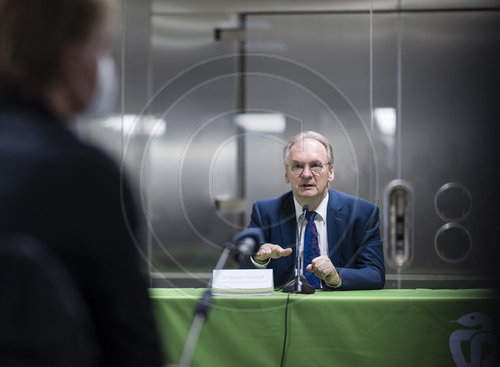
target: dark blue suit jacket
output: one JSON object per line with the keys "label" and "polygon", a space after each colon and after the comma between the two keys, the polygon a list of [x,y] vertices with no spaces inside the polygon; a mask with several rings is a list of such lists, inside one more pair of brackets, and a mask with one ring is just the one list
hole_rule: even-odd
{"label": "dark blue suit jacket", "polygon": [[[356,289],[377,289],[384,287],[385,277],[383,250],[379,227],[379,210],[377,206],[365,200],[358,198],[330,189],[327,213],[327,228],[329,257],[342,278],[342,287],[337,289],[349,290]],[[294,276],[295,247],[297,227],[293,195],[291,191],[280,197],[258,201],[253,206],[249,227],[257,227],[263,230],[265,242],[276,244],[284,248],[292,248],[294,251],[291,255],[277,259],[272,259],[267,267],[273,269],[275,287],[281,287]],[[249,258],[241,267],[245,268],[254,268]]]}
{"label": "dark blue suit jacket", "polygon": [[[99,366],[133,366],[150,367],[162,365],[160,342],[156,329],[146,282],[141,269],[139,253],[133,234],[136,227],[135,210],[128,187],[115,163],[100,151],[82,142],[66,127],[66,123],[55,116],[44,106],[21,97],[15,89],[4,84],[0,81],[0,229],[29,234],[44,243],[70,273],[90,313],[92,323],[100,349]],[[52,330],[38,330],[48,335]]]}

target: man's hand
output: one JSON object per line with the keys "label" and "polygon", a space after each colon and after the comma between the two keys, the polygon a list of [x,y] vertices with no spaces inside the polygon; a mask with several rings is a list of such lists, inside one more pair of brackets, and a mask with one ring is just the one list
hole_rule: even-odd
{"label": "man's hand", "polygon": [[253,256],[254,260],[258,262],[265,263],[270,258],[279,258],[285,256],[287,256],[291,254],[293,250],[290,248],[283,249],[281,246],[269,243],[265,243],[260,246],[258,252]]}
{"label": "man's hand", "polygon": [[307,265],[306,270],[309,271],[314,272],[317,277],[323,280],[327,283],[332,286],[337,286],[340,282],[340,277],[337,271],[329,258],[325,256],[320,256],[315,258],[311,262],[311,264]]}

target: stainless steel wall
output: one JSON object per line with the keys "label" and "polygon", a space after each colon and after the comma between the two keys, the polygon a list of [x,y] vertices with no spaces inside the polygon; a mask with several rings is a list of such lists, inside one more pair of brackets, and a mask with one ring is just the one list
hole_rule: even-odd
{"label": "stainless steel wall", "polygon": [[[288,5],[257,2],[206,3],[123,0],[114,49],[122,77],[121,95],[114,124],[108,119],[79,125],[80,133],[111,151],[124,166],[135,187],[143,230],[138,238],[151,272],[167,274],[153,276],[154,284],[203,286],[195,273],[211,271],[222,245],[247,224],[252,201],[281,194],[288,188],[283,179],[281,152],[284,141],[301,130],[318,130],[330,139],[335,149],[335,189],[366,198],[382,208],[386,244],[390,243],[391,223],[388,185],[395,182],[407,188],[410,206],[401,223],[407,223],[410,256],[399,265],[389,247],[385,248],[389,287],[408,286],[485,286],[494,272],[494,249],[496,226],[490,203],[498,177],[494,175],[495,134],[499,73],[500,10],[495,2],[457,2],[455,7],[440,8],[424,3],[374,1],[371,16],[368,2],[350,3],[314,1],[307,5],[292,2]],[[235,126],[234,119],[241,112],[282,113],[287,121],[283,132],[247,132]],[[223,29],[217,39],[215,29]]]}
{"label": "stainless steel wall", "polygon": [[[332,141],[336,156],[334,188],[376,202],[384,211],[385,256],[391,286],[415,284],[429,286],[471,284],[472,279],[494,275],[495,225],[489,210],[492,192],[488,188],[496,185],[493,155],[494,132],[497,122],[495,102],[498,98],[500,13],[479,11],[375,12],[370,28],[370,15],[365,13],[285,14],[250,15],[247,19],[248,55],[247,107],[279,110],[293,117],[283,137],[292,136],[299,128],[318,130]],[[409,233],[408,256],[401,262],[392,254],[390,231],[396,232],[397,223],[390,224],[390,189],[395,182],[407,188],[409,197],[406,223],[401,223]],[[259,139],[249,150],[249,169],[266,176],[283,169],[279,159],[264,173],[262,165],[273,143],[265,145],[266,139]],[[249,202],[275,194],[274,189],[251,180],[255,175],[249,174]]]}

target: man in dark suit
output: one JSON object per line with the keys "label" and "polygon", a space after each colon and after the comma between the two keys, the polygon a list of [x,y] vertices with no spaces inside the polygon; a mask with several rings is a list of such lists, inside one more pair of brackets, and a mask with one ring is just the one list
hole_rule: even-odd
{"label": "man in dark suit", "polygon": [[[304,263],[304,273],[309,272],[319,279],[317,287],[330,290],[375,289],[384,287],[385,274],[382,244],[379,227],[379,212],[378,207],[362,199],[329,189],[329,184],[334,180],[333,150],[326,138],[316,132],[308,131],[293,137],[284,148],[285,180],[291,187],[291,191],[277,198],[263,200],[254,203],[249,227],[257,227],[263,230],[265,240],[254,257],[249,258],[242,267],[251,268],[273,268],[275,287],[283,287],[294,275],[297,228],[304,225],[303,206],[308,205],[308,211],[315,212],[313,218],[319,251],[319,256],[314,257],[310,263]],[[306,232],[301,236],[309,238]]]}
{"label": "man in dark suit", "polygon": [[[154,321],[145,277],[140,268],[139,250],[134,241],[136,219],[127,184],[115,163],[97,149],[79,140],[68,127],[71,121],[90,106],[98,89],[104,83],[101,72],[107,49],[112,8],[109,0],[0,0],[0,229],[24,234],[39,240],[66,269],[90,314],[90,329],[95,332],[96,366],[140,366],[161,367],[163,362],[159,338]],[[25,334],[19,350],[7,340],[0,347],[0,361],[15,355],[38,366],[49,365],[46,360],[40,360],[44,354],[33,353],[34,348],[45,343],[42,336],[54,332],[49,329]],[[44,317],[37,309],[37,303],[20,304],[20,309]],[[2,299],[19,304],[19,294],[3,292]]]}

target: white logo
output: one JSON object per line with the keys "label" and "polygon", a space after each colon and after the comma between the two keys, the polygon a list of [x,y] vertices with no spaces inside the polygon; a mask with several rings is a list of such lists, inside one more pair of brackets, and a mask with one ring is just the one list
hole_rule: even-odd
{"label": "white logo", "polygon": [[[497,338],[493,332],[493,325],[492,321],[487,315],[477,312],[473,312],[464,315],[455,321],[466,328],[454,331],[450,336],[449,342],[450,350],[454,361],[457,367],[489,367],[494,366],[497,359],[497,346],[498,342]],[[469,361],[466,360],[466,356],[468,357]]]}

